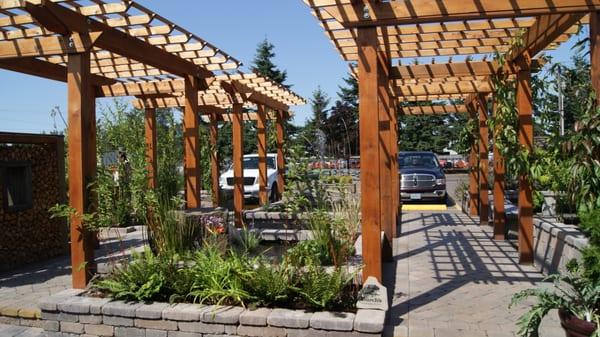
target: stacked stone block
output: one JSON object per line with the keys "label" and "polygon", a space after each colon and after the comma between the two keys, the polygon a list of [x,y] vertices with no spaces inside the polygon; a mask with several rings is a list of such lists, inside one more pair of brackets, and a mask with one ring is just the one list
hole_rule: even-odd
{"label": "stacked stone block", "polygon": [[344,336],[367,337],[382,336],[385,319],[385,311],[373,310],[359,310],[355,313],[325,312],[310,313],[300,310],[259,308],[254,310],[232,306],[205,306],[197,304],[179,303],[180,304],[127,302],[84,296],[82,291],[70,289],[40,301],[40,305],[42,312],[43,326],[49,337],[101,336],[110,337],[224,337],[228,336],[305,337],[333,337]]}

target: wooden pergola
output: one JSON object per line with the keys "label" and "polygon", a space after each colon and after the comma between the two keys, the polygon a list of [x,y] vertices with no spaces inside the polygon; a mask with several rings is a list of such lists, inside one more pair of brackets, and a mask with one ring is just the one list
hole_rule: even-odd
{"label": "wooden pergola", "polygon": [[[502,72],[514,77],[517,83],[517,105],[519,112],[519,142],[526,149],[533,150],[531,73],[541,66],[535,58],[541,51],[554,49],[578,31],[580,24],[590,23],[593,88],[600,93],[600,23],[599,18],[600,0],[528,0],[506,1],[491,0],[395,1],[355,0],[303,0],[309,7],[344,60],[357,64],[353,69],[359,81],[363,256],[365,265],[364,277],[374,276],[381,280],[382,261],[391,259],[390,242],[395,237],[400,204],[397,168],[397,114],[422,115],[453,113],[469,113],[472,118],[479,120],[479,141],[470,151],[470,176],[471,214],[480,216],[482,225],[488,222],[488,167],[489,133],[487,125],[488,112],[494,108],[488,105],[490,95],[495,93],[490,77]],[[521,263],[533,263],[533,226],[532,187],[526,176],[519,177],[519,254]],[[504,195],[504,160],[494,147],[494,237],[503,241],[505,230]],[[503,65],[487,58],[495,52],[507,54],[506,61]],[[401,107],[402,102],[432,102],[436,104],[423,106]],[[519,46],[511,42],[520,36],[523,43]],[[409,65],[414,58],[419,64]]]}
{"label": "wooden pergola", "polygon": [[[68,131],[69,203],[79,214],[94,211],[96,197],[89,184],[95,180],[97,163],[95,97],[136,96],[135,105],[145,109],[146,141],[150,187],[156,187],[157,149],[155,107],[183,107],[185,196],[187,208],[200,208],[199,121],[201,113],[209,115],[211,123],[211,143],[216,144],[219,121],[231,121],[233,125],[236,224],[241,226],[241,211],[243,207],[243,120],[257,120],[258,128],[261,201],[266,201],[266,137],[265,124],[267,118],[275,120],[278,138],[279,170],[283,173],[284,120],[290,117],[290,105],[304,104],[304,100],[289,90],[255,74],[242,74],[239,70],[241,63],[215,46],[148,9],[130,0],[0,0],[0,68],[67,83],[68,95]],[[92,238],[82,225],[80,215],[71,218],[71,249],[73,288],[84,288],[93,274],[93,253]],[[218,203],[218,154],[213,150],[211,161],[214,203]],[[283,192],[284,182],[281,173],[278,188]],[[255,112],[247,112],[243,108],[253,108]]]}

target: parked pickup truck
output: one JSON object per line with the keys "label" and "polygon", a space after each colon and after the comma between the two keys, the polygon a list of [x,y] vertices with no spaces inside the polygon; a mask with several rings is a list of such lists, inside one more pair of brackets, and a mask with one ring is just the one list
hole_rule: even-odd
{"label": "parked pickup truck", "polygon": [[404,201],[433,201],[442,203],[446,203],[447,197],[445,176],[442,168],[435,154],[431,152],[400,152],[398,159],[401,179],[401,199]]}
{"label": "parked pickup truck", "polygon": [[[257,154],[250,154],[244,155],[243,160],[244,192],[244,198],[259,198],[259,169],[258,171],[259,158]],[[277,166],[277,154],[267,154],[267,191],[270,202],[278,201],[277,184],[278,171]],[[233,165],[231,165],[225,172],[221,174],[219,181],[220,188],[223,194],[227,196],[231,196],[234,188],[234,180]]]}

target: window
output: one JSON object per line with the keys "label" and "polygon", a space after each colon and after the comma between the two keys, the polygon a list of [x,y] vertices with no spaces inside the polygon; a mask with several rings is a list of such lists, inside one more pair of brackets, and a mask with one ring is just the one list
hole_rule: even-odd
{"label": "window", "polygon": [[4,206],[5,210],[10,211],[20,211],[28,209],[33,206],[32,193],[32,185],[31,168],[30,164],[24,163],[6,163],[1,165],[2,183]]}

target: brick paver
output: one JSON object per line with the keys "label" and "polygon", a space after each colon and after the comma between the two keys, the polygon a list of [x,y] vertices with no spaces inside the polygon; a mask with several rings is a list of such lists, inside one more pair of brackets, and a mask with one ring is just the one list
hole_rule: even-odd
{"label": "brick paver", "polygon": [[45,334],[41,328],[31,328],[19,326],[0,324],[0,336],[5,337],[45,337]]}
{"label": "brick paver", "polygon": [[[426,336],[445,337],[457,336],[490,337],[513,336],[517,328],[515,323],[523,308],[508,309],[511,297],[517,291],[541,284],[544,277],[531,266],[518,265],[518,256],[515,247],[506,241],[495,241],[491,239],[491,227],[479,227],[478,220],[458,212],[448,211],[443,213],[403,213],[402,236],[394,241],[395,262],[386,265],[384,278],[389,290],[393,290],[392,307],[389,314],[386,335],[418,337]],[[542,325],[541,336],[564,336],[555,313],[551,313]]]}

